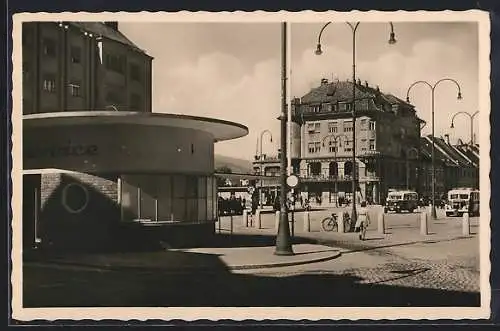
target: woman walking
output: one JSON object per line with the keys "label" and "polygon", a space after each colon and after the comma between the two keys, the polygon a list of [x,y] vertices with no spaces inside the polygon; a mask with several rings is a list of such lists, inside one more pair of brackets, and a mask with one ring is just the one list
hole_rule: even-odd
{"label": "woman walking", "polygon": [[359,209],[358,210],[357,217],[357,221],[355,225],[355,231],[360,233],[359,234],[359,239],[361,240],[365,240],[366,231],[368,226],[370,222],[370,218],[368,212],[367,205],[366,201],[362,201]]}

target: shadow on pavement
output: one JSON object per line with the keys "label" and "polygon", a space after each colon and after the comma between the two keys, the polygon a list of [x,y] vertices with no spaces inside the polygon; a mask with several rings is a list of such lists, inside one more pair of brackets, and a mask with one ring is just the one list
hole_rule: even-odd
{"label": "shadow on pavement", "polygon": [[[220,248],[241,247],[257,247],[274,246],[276,242],[276,235],[252,234],[217,234],[211,242],[208,242],[202,245],[202,247]],[[292,239],[292,244],[315,244],[317,240],[313,239],[300,237],[296,237]],[[196,246],[201,248],[201,245]]]}
{"label": "shadow on pavement", "polygon": [[[276,277],[259,275],[231,274],[217,257],[204,255],[201,259],[208,259],[202,263],[213,265],[215,271],[208,273],[191,273],[175,274],[158,272],[114,271],[104,271],[40,268],[33,266],[25,266],[23,307],[101,307],[106,306],[127,307],[151,307],[240,306],[279,306],[284,307],[299,306],[401,306],[478,306],[480,302],[480,293],[473,293],[409,287],[381,284],[362,284],[359,277],[349,274],[338,275],[332,274],[312,274]],[[395,274],[393,279],[411,276]]]}

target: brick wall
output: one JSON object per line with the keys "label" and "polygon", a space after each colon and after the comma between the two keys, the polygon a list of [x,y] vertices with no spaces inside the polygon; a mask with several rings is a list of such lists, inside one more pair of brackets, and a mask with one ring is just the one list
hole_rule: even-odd
{"label": "brick wall", "polygon": [[[117,189],[117,177],[113,175],[100,177],[81,173],[53,173],[41,175],[41,196],[40,229],[42,240],[60,243],[67,245],[97,245],[108,240],[109,236],[113,236],[114,229],[119,221],[120,209],[117,203],[118,194]],[[76,202],[87,201],[86,206],[77,212],[70,212],[64,205],[64,188],[71,184],[77,184],[75,191],[81,194]],[[70,199],[67,193],[65,199]],[[81,193],[86,191],[86,194]]]}

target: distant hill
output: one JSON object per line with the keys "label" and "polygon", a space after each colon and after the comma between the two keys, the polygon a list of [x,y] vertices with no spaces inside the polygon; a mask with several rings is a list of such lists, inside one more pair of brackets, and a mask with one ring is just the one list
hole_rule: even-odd
{"label": "distant hill", "polygon": [[223,166],[226,166],[231,169],[233,173],[252,173],[252,162],[248,160],[236,158],[220,155],[214,155],[214,164],[216,169]]}

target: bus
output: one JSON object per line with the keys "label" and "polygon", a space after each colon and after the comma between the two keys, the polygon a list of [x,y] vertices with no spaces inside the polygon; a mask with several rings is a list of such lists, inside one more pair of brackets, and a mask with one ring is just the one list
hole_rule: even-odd
{"label": "bus", "polygon": [[474,189],[470,188],[457,188],[449,191],[447,197],[447,203],[445,207],[445,212],[447,217],[454,216],[462,216],[464,212],[468,212],[470,216],[479,216],[479,190]]}

